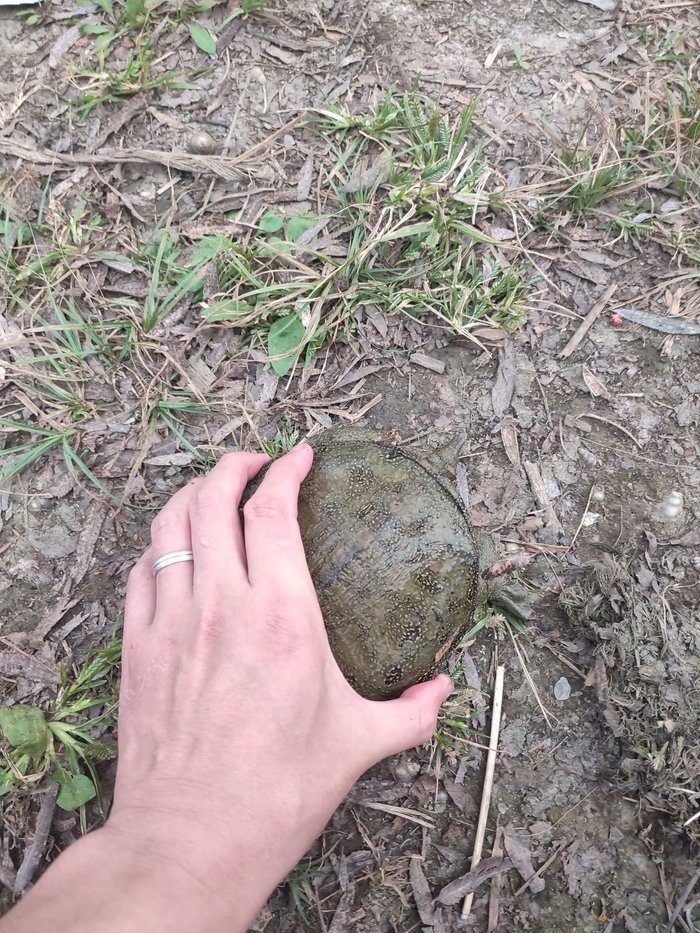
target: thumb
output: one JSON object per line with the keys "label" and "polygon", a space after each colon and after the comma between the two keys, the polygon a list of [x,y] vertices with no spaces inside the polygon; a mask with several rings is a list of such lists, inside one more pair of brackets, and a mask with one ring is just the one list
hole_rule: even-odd
{"label": "thumb", "polygon": [[453,682],[447,674],[441,674],[436,678],[410,687],[397,699],[379,704],[381,711],[380,715],[382,743],[384,747],[380,750],[381,756],[386,757],[427,742],[434,732],[440,707],[453,690]]}

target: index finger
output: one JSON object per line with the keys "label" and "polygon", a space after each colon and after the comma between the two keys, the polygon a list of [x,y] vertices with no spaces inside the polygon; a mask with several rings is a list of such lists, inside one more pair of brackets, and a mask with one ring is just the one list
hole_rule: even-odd
{"label": "index finger", "polygon": [[297,518],[297,510],[299,490],[312,465],[313,451],[309,444],[301,444],[270,466],[260,486],[244,506],[244,535],[249,581],[253,587],[264,586],[287,593],[313,590]]}
{"label": "index finger", "polygon": [[225,455],[201,483],[194,494],[190,507],[190,523],[194,561],[194,590],[210,593],[223,581],[231,581],[239,587],[247,585],[246,566],[242,532],[238,511],[240,500],[246,485],[268,460],[268,456],[237,452]]}

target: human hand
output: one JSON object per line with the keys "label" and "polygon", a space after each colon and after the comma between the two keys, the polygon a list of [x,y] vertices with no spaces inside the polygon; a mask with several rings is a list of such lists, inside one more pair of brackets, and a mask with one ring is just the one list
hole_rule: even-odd
{"label": "human hand", "polygon": [[[207,477],[179,490],[152,523],[152,546],[129,575],[125,616],[117,782],[113,808],[106,829],[139,855],[167,865],[210,895],[209,905],[222,920],[248,922],[273,888],[305,853],[356,779],[378,760],[430,739],[440,705],[452,687],[445,675],[408,689],[397,701],[375,702],[363,699],[347,684],[330,651],[295,517],[299,488],[312,463],[313,449],[303,444],[270,466],[259,488],[244,507],[244,531],[237,511],[244,487],[268,459],[263,456],[241,453],[226,455]],[[165,553],[189,548],[195,561],[167,566],[153,579],[151,563]]]}

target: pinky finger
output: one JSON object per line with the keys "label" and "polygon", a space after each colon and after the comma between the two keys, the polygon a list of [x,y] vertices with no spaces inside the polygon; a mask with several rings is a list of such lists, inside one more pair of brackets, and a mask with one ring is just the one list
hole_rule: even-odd
{"label": "pinky finger", "polygon": [[126,590],[124,620],[124,640],[125,646],[139,637],[152,623],[155,615],[156,597],[156,587],[152,569],[151,551],[150,547],[137,562],[129,573]]}

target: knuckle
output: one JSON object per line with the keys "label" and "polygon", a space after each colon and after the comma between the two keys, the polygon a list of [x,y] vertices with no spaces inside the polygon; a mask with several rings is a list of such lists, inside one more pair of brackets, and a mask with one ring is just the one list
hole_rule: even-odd
{"label": "knuckle", "polygon": [[196,489],[194,497],[194,508],[200,513],[207,513],[220,510],[224,502],[232,496],[232,485],[224,481],[220,481],[216,483],[209,482],[204,483]]}
{"label": "knuckle", "polygon": [[252,520],[286,520],[294,517],[294,511],[288,503],[278,497],[265,493],[258,492],[252,496],[244,506],[244,518]]}
{"label": "knuckle", "polygon": [[183,515],[176,509],[166,505],[155,517],[151,523],[151,536],[153,539],[182,525]]}

